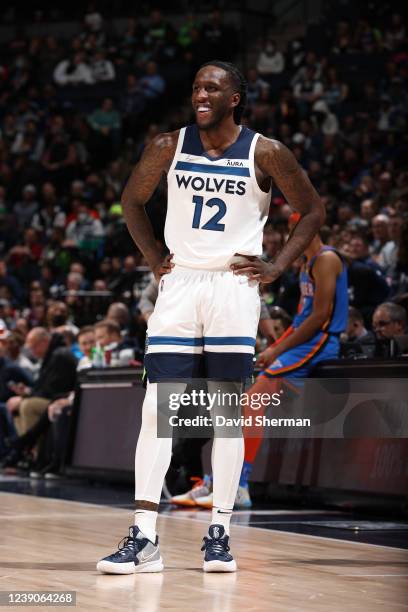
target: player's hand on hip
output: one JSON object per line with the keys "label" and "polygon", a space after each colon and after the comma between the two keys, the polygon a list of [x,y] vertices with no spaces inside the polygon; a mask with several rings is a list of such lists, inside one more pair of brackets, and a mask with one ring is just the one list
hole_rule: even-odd
{"label": "player's hand on hip", "polygon": [[241,275],[246,275],[251,280],[255,280],[261,283],[270,283],[277,279],[281,275],[281,270],[278,270],[274,264],[263,261],[260,257],[254,256],[236,254],[235,256],[240,258],[240,261],[235,261],[230,267],[234,274]]}
{"label": "player's hand on hip", "polygon": [[175,264],[172,262],[173,254],[170,254],[165,256],[163,260],[156,266],[153,268],[153,272],[156,279],[158,282],[162,276],[169,273],[170,273]]}

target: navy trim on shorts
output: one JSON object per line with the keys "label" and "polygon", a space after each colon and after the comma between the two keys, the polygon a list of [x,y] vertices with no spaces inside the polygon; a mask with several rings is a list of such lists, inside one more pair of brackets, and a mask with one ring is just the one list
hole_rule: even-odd
{"label": "navy trim on shorts", "polygon": [[205,374],[203,368],[203,360],[201,354],[173,353],[167,352],[165,353],[151,353],[146,355],[144,361],[144,365],[146,369],[149,382],[158,382],[175,378],[187,379],[194,378],[203,378]]}
{"label": "navy trim on shorts", "polygon": [[207,377],[212,379],[234,381],[245,381],[252,376],[253,368],[253,355],[248,353],[234,353],[230,352],[226,353],[204,351],[203,356],[204,356],[205,372]]}

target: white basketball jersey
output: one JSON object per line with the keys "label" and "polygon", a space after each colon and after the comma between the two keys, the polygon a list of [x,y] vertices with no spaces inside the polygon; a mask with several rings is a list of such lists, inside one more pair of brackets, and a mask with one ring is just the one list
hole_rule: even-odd
{"label": "white basketball jersey", "polygon": [[168,204],[165,228],[165,238],[169,251],[174,254],[174,263],[186,267],[213,270],[227,269],[229,260],[236,253],[248,255],[261,255],[263,230],[268,214],[271,193],[266,193],[259,188],[255,173],[254,156],[255,146],[259,135],[243,126],[238,138],[224,153],[221,157],[213,158],[208,156],[204,150],[197,125],[192,125],[180,130],[176,152],[168,174]]}

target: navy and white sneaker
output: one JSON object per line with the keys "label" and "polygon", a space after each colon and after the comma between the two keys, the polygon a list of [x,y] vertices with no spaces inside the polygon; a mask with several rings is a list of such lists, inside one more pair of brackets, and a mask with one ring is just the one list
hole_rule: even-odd
{"label": "navy and white sneaker", "polygon": [[129,527],[129,535],[122,539],[118,546],[118,551],[100,560],[97,564],[96,569],[104,573],[119,574],[127,574],[147,572],[159,572],[163,570],[163,564],[159,549],[157,535],[155,543],[151,542],[140,530],[136,525]]}
{"label": "navy and white sneaker", "polygon": [[224,527],[222,525],[214,524],[209,527],[209,537],[204,537],[201,550],[205,552],[203,567],[204,572],[234,572],[238,569],[236,563],[232,556],[229,552],[230,548],[228,544],[230,538],[225,533]]}

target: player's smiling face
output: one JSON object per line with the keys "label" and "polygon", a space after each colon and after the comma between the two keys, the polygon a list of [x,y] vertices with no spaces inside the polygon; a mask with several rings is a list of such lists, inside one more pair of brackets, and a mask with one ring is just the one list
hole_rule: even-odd
{"label": "player's smiling face", "polygon": [[234,91],[228,73],[221,68],[214,66],[206,66],[197,72],[192,88],[192,105],[195,113],[197,126],[203,130],[207,130],[216,127],[224,118],[228,116],[239,101],[239,94]]}

